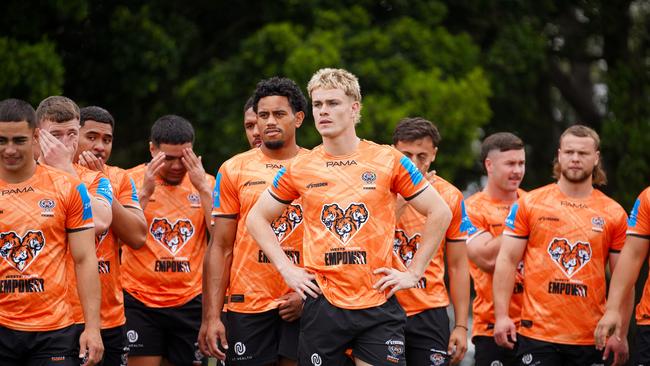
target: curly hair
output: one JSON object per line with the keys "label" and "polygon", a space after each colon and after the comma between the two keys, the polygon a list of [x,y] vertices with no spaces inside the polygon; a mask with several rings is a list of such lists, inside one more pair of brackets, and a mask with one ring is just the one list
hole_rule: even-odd
{"label": "curly hair", "polygon": [[283,96],[287,98],[291,107],[293,113],[301,112],[306,113],[307,105],[306,99],[302,92],[295,82],[287,78],[273,77],[268,79],[262,80],[257,84],[253,97],[253,110],[257,113],[258,104],[260,99],[270,96]]}

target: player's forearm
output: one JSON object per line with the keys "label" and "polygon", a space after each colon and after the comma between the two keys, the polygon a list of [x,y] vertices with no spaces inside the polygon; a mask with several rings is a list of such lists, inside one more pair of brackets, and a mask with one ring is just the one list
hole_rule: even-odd
{"label": "player's forearm", "polygon": [[630,288],[625,295],[623,301],[621,305],[621,333],[624,337],[627,335],[632,314],[633,314],[634,308],[635,295],[634,288]]}
{"label": "player's forearm", "polygon": [[119,239],[133,249],[138,249],[144,245],[146,238],[147,231],[146,222],[143,212],[138,209],[125,207],[116,199],[113,200],[112,210],[113,216],[111,228],[115,233]]}
{"label": "player's forearm", "polygon": [[443,239],[452,217],[451,212],[446,204],[441,200],[442,204],[435,205],[429,209],[424,227],[421,243],[409,267],[409,271],[421,278]]}
{"label": "player's forearm", "polygon": [[99,278],[97,260],[94,255],[85,255],[84,257],[75,261],[75,274],[77,278],[77,289],[81,304],[83,309],[84,319],[86,329],[94,329],[98,330],[101,328],[100,317],[101,295],[100,279]]}
{"label": "player's forearm", "polygon": [[516,262],[505,253],[501,252],[497,257],[493,279],[493,292],[495,317],[509,317],[509,305],[515,282],[515,278]]}
{"label": "player's forearm", "polygon": [[228,286],[232,261],[232,250],[226,252],[223,247],[217,244],[212,240],[206,251],[203,270],[203,315],[206,320],[214,320],[218,319],[224,306],[226,290]]}
{"label": "player's forearm", "polygon": [[257,214],[254,210],[247,216],[246,225],[249,233],[258,244],[260,248],[273,264],[281,274],[286,269],[294,266],[289,259],[279,244],[277,238],[271,228],[271,222],[262,216]]}
{"label": "player's forearm", "polygon": [[112,220],[112,210],[108,203],[102,199],[96,198],[98,197],[93,197],[91,201],[93,215],[93,219],[95,226],[95,233],[100,234],[106,231],[110,227]]}
{"label": "player's forearm", "polygon": [[[468,313],[470,297],[470,283],[469,268],[466,256],[460,255],[450,255],[448,250],[449,273],[450,295],[454,311],[456,324],[462,325],[467,327],[468,323]],[[453,245],[466,245],[464,243],[450,244]]]}
{"label": "player's forearm", "polygon": [[204,215],[204,219],[206,223],[206,227],[210,233],[212,230],[212,224],[211,226],[212,218],[212,189],[207,183],[207,178],[206,180],[206,184],[199,189],[199,193],[201,205]]}

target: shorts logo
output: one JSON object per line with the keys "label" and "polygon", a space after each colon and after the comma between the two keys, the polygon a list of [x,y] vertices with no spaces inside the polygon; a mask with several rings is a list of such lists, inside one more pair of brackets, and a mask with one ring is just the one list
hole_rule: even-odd
{"label": "shorts logo", "polygon": [[277,238],[280,243],[290,236],[294,229],[302,223],[303,219],[303,212],[301,206],[296,204],[292,204],[287,206],[281,216],[274,220],[271,224],[273,230]]}
{"label": "shorts logo", "polygon": [[430,359],[432,365],[437,366],[444,365],[445,363],[445,358],[443,354],[436,352],[435,352],[431,354]]}
{"label": "shorts logo", "polygon": [[523,364],[528,365],[533,361],[533,357],[532,354],[528,353],[523,356],[521,360]]}
{"label": "shorts logo", "polygon": [[120,356],[120,366],[126,366],[128,362],[128,354],[129,350],[130,350],[128,346],[124,346],[122,350],[123,352]]}
{"label": "shorts logo", "polygon": [[15,268],[23,273],[29,266],[41,252],[45,244],[45,239],[42,232],[30,230],[22,237],[13,231],[9,232],[0,233],[0,255]]}
{"label": "shorts logo", "polygon": [[570,278],[588,263],[592,256],[592,250],[590,244],[587,242],[578,242],[571,244],[567,239],[561,238],[554,238],[550,243],[548,247],[548,252],[552,259],[569,278]]}
{"label": "shorts logo", "polygon": [[400,229],[396,229],[395,232],[393,244],[394,244],[394,252],[400,257],[404,264],[408,267],[410,264],[419,246],[421,235],[417,233],[410,237],[404,231]]}
{"label": "shorts logo", "polygon": [[195,342],[194,345],[194,352],[195,364],[199,364],[200,365],[204,357],[200,350],[199,349],[198,342]]}
{"label": "shorts logo", "polygon": [[139,337],[138,333],[134,330],[131,330],[127,331],[127,338],[130,343],[136,343]]}
{"label": "shorts logo", "polygon": [[501,361],[497,360],[490,362],[490,366],[503,366],[503,363]]}
{"label": "shorts logo", "polygon": [[404,342],[399,340],[395,341],[395,340],[390,339],[385,342],[389,353],[387,356],[387,360],[398,364],[400,360],[400,356],[404,354],[405,349]]}
{"label": "shorts logo", "polygon": [[46,198],[45,199],[41,199],[38,203],[39,207],[42,209],[41,216],[54,216],[53,212],[54,208],[56,205],[54,201],[50,199]]}
{"label": "shorts logo", "polygon": [[321,366],[322,364],[322,360],[319,354],[315,353],[311,355],[311,362],[313,366]]}
{"label": "shorts logo", "polygon": [[246,351],[246,347],[244,343],[240,342],[237,342],[234,346],[234,352],[239,356],[243,355]]}
{"label": "shorts logo", "polygon": [[324,204],[321,215],[321,221],[326,228],[345,246],[356,234],[367,221],[369,217],[369,213],[364,203],[352,203],[344,210],[336,203]]}
{"label": "shorts logo", "polygon": [[165,218],[154,218],[150,227],[150,232],[155,239],[173,254],[176,254],[189,240],[193,235],[195,231],[194,227],[189,219],[179,219],[173,225]]}

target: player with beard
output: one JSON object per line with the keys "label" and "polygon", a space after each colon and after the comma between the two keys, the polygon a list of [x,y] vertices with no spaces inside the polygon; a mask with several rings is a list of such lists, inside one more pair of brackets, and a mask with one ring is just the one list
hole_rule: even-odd
{"label": "player with beard", "polygon": [[[280,365],[295,365],[297,357],[299,318],[302,311],[302,299],[284,283],[281,276],[269,261],[246,229],[245,221],[250,209],[271,182],[279,169],[285,166],[294,158],[308,152],[297,145],[295,132],[304,120],[307,102],[299,87],[290,79],[274,77],[258,83],[253,99],[253,107],[257,120],[257,129],[261,132],[262,144],[259,149],[253,149],[229,159],[220,167],[215,188],[213,213],[215,228],[205,259],[204,270],[204,314],[199,342],[204,353],[223,359],[224,355],[217,347],[217,343],[227,350],[227,361],[229,365],[270,365],[278,361]],[[294,202],[287,210],[277,217],[271,225],[284,251],[294,264],[301,265],[302,249],[302,208],[299,202]],[[229,292],[229,298],[226,327],[220,319],[219,313],[224,303],[226,288]]]}
{"label": "player with beard", "polygon": [[257,124],[257,115],[254,109],[253,104],[253,98],[255,97],[250,97],[247,101],[244,107],[244,125],[246,137],[250,147],[252,148],[256,148],[261,146],[262,142]]}
{"label": "player with beard", "polygon": [[[299,363],[303,365],[340,365],[346,362],[345,350],[351,346],[356,365],[404,365],[404,328],[407,320],[404,311],[392,295],[399,290],[416,286],[443,237],[451,216],[450,210],[410,160],[394,148],[359,139],[356,133],[356,124],[360,121],[361,95],[358,79],[346,70],[325,68],[318,71],[313,75],[308,85],[316,127],[324,143],[304,155],[297,156],[286,166],[280,169],[269,188],[263,192],[247,217],[247,229],[290,287],[306,299],[300,328]],[[420,246],[406,272],[393,269],[393,239],[395,228],[395,206],[398,193],[426,217]],[[298,197],[301,201],[304,220],[304,268],[297,266],[287,257],[270,225]]]}
{"label": "player with beard", "polygon": [[144,212],[148,230],[145,245],[137,251],[124,245],[122,256],[122,279],[129,346],[128,365],[133,366],[159,366],[162,358],[174,365],[200,365],[203,359],[196,342],[201,320],[201,290],[203,257],[207,243],[207,234],[211,224],[211,194],[215,178],[205,173],[201,160],[193,151],[194,131],[189,121],[177,115],[166,115],[158,119],[152,126],[149,146],[152,158],[148,164],[143,164],[128,170],[139,189],[139,200]]}
{"label": "player with beard", "polygon": [[[470,272],[473,278],[476,295],[472,307],[473,315],[472,340],[475,346],[475,362],[477,366],[514,365],[516,361],[516,350],[497,346],[493,338],[494,316],[492,286],[494,266],[500,246],[505,219],[512,205],[526,193],[519,186],[525,174],[525,153],[523,140],[511,133],[499,132],[486,137],[481,146],[480,159],[487,175],[487,183],[484,189],[465,200],[467,213],[471,223],[469,237],[467,241],[467,249],[470,260]],[[509,314],[517,326],[520,322],[520,318],[523,288],[521,277],[518,275],[510,303]]]}
{"label": "player with beard", "polygon": [[[493,285],[495,316],[494,338],[501,347],[513,348],[515,340],[519,342],[517,353],[520,365],[581,365],[602,364],[612,351],[615,366],[626,362],[628,352],[626,339],[609,338],[603,354],[595,348],[594,330],[599,319],[603,315],[606,297],[606,263],[615,270],[620,251],[624,245],[627,217],[620,205],[592,186],[606,184],[606,176],[601,166],[598,134],[587,126],[573,125],[562,133],[553,173],[558,181],[530,192],[513,205],[506,219],[501,245],[495,268]],[[518,336],[516,327],[509,315],[509,304],[513,290],[517,265],[523,257],[524,297]],[[629,319],[633,296],[631,292],[627,298],[624,319]]]}
{"label": "player with beard", "polygon": [[91,170],[103,172],[110,180],[114,190],[114,199],[111,206],[112,212],[112,221],[110,229],[101,234],[97,244],[96,251],[99,263],[99,270],[102,287],[101,322],[101,332],[105,350],[102,366],[118,366],[125,365],[128,351],[128,345],[126,337],[123,291],[120,279],[120,241],[135,250],[144,245],[147,229],[143,213],[138,201],[138,197],[134,181],[125,170],[105,163],[111,156],[115,121],[110,113],[101,107],[91,106],[80,109],[80,120],[81,126],[77,151],[75,155],[77,163]]}

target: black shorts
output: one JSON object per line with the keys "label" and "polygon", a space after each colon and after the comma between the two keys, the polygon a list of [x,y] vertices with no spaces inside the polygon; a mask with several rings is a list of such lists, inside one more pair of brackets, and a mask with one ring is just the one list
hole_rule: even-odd
{"label": "black shorts", "polygon": [[426,366],[435,365],[433,366],[449,365],[450,357],[447,352],[450,335],[449,324],[449,318],[445,307],[440,307],[426,310],[417,314],[408,317],[405,330],[406,350],[406,364],[410,366],[418,366],[422,365]]}
{"label": "black shorts", "polygon": [[202,299],[200,294],[182,306],[165,308],[152,308],[146,306],[125,291],[124,297],[126,320],[126,333],[129,350],[129,356],[161,356],[177,366],[194,365],[201,365],[204,357],[198,348],[197,340],[202,316]]}
{"label": "black shorts", "polygon": [[6,328],[0,326],[0,363],[4,366],[75,366],[79,364],[78,352],[75,348],[75,343],[78,343],[78,339],[75,341],[76,332],[73,325],[59,330],[38,332],[17,331]]}
{"label": "black shorts", "polygon": [[569,345],[546,342],[519,335],[517,337],[519,345],[517,355],[519,366],[583,366],[588,365],[597,366],[605,364],[602,359],[602,352],[596,349],[594,345]]}
{"label": "black shorts", "polygon": [[289,322],[283,321],[276,308],[262,313],[241,313],[230,311],[226,312],[227,322],[226,332],[229,346],[227,354],[228,364],[241,366],[262,365],[276,362],[280,356],[292,360],[297,360],[297,355],[299,328],[299,321]]}
{"label": "black shorts", "polygon": [[633,349],[634,351],[632,356],[633,362],[632,364],[636,366],[650,366],[650,326],[646,325],[638,325],[635,340],[635,346]]}
{"label": "black shorts", "polygon": [[126,325],[116,327],[107,329],[102,329],[101,332],[102,341],[104,346],[104,354],[103,359],[99,366],[126,366],[129,348],[126,336]]}
{"label": "black shorts", "polygon": [[475,347],[475,352],[474,356],[475,360],[475,366],[511,366],[518,365],[517,351],[518,347],[518,341],[515,345],[514,349],[511,350],[503,347],[498,346],[492,336],[474,336],[472,340]]}
{"label": "black shorts", "polygon": [[351,348],[354,357],[376,366],[385,365],[406,365],[405,359],[404,332],[406,324],[406,314],[393,295],[385,304],[367,309],[353,310],[339,308],[331,304],[322,295],[315,299],[308,296],[304,306],[301,322],[298,356],[300,365],[330,366],[349,365],[349,359],[345,354],[346,349]]}

